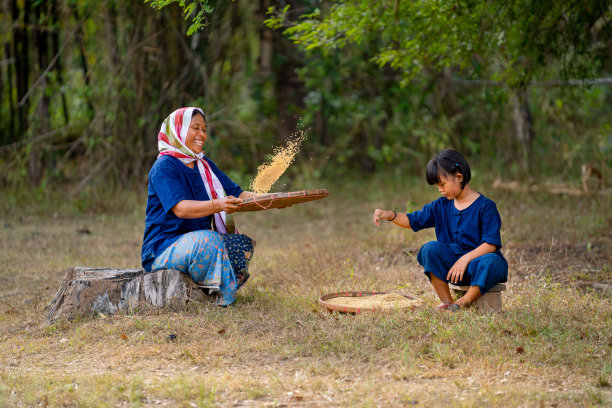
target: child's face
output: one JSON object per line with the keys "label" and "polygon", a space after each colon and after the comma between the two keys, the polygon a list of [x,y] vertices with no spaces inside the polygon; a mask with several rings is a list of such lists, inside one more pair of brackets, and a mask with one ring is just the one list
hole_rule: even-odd
{"label": "child's face", "polygon": [[463,190],[461,183],[463,179],[463,176],[460,172],[455,175],[440,175],[439,178],[440,182],[436,184],[436,185],[442,196],[446,197],[447,199],[451,200],[455,198],[460,195]]}

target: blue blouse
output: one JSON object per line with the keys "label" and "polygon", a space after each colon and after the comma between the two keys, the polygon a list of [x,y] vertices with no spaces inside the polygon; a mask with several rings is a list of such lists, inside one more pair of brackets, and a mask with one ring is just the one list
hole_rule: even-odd
{"label": "blue blouse", "polygon": [[407,214],[411,227],[415,232],[422,229],[434,227],[438,242],[448,245],[452,248],[456,255],[462,255],[471,251],[483,243],[487,243],[497,246],[496,253],[502,256],[500,249],[502,247],[500,230],[501,226],[501,218],[494,202],[481,194],[471,205],[461,211],[456,208],[453,200],[442,197],[424,206],[422,210]]}
{"label": "blue blouse", "polygon": [[[211,230],[211,216],[194,219],[185,219],[177,217],[171,210],[181,200],[192,200],[205,201],[210,200],[197,166],[192,170],[178,159],[167,155],[163,155],[157,159],[149,173],[148,194],[144,235],[141,256],[143,268],[149,272],[156,257],[186,233],[198,230]],[[238,197],[243,190],[220,170],[211,160],[205,157],[212,170],[221,183],[227,195]]]}

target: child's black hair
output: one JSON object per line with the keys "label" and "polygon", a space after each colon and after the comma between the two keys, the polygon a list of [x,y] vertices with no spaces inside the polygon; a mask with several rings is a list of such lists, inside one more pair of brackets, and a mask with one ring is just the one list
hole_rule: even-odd
{"label": "child's black hair", "polygon": [[446,149],[437,153],[428,163],[426,169],[426,178],[429,185],[433,185],[440,182],[440,176],[444,176],[448,177],[453,176],[459,173],[463,174],[463,179],[461,183],[461,187],[464,188],[471,178],[471,172],[468,163],[460,153],[452,149]]}

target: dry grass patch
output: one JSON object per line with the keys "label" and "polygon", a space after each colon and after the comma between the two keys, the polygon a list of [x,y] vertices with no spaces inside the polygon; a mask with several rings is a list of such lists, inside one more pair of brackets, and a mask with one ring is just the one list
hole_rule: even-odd
{"label": "dry grass patch", "polygon": [[[111,215],[51,215],[24,210],[8,220],[0,233],[0,406],[391,406],[605,406],[612,403],[612,302],[609,291],[583,289],[579,282],[612,280],[608,202],[548,202],[545,197],[516,197],[507,193],[494,198],[502,211],[507,257],[512,267],[502,313],[492,315],[470,310],[452,314],[437,314],[432,311],[437,302],[415,259],[419,246],[433,237],[432,232],[413,233],[386,225],[378,230],[370,225],[371,210],[385,201],[375,197],[365,204],[346,199],[356,193],[333,194],[328,199],[283,210],[237,215],[241,231],[258,240],[250,279],[233,307],[219,308],[207,302],[194,303],[180,310],[142,309],[129,314],[44,325],[45,307],[56,291],[68,266],[138,267],[143,221],[139,211],[130,210]],[[368,290],[390,290],[423,298],[423,306],[412,311],[351,315],[325,313],[315,304],[319,296],[339,290]],[[424,204],[429,191],[384,205],[400,209],[409,201]],[[568,224],[563,222],[576,207],[583,211]],[[518,204],[528,202],[528,215]]]}

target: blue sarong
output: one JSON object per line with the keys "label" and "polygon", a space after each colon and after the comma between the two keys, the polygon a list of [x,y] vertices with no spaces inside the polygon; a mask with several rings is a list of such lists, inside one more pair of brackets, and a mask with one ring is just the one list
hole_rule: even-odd
{"label": "blue sarong", "polygon": [[211,230],[199,230],[185,234],[156,258],[152,266],[152,271],[163,269],[175,269],[190,276],[197,285],[201,287],[209,294],[218,293],[216,304],[224,306],[234,303],[236,299],[236,292],[248,278],[248,265],[253,253],[255,242],[247,236],[242,234],[227,234],[223,235]]}

